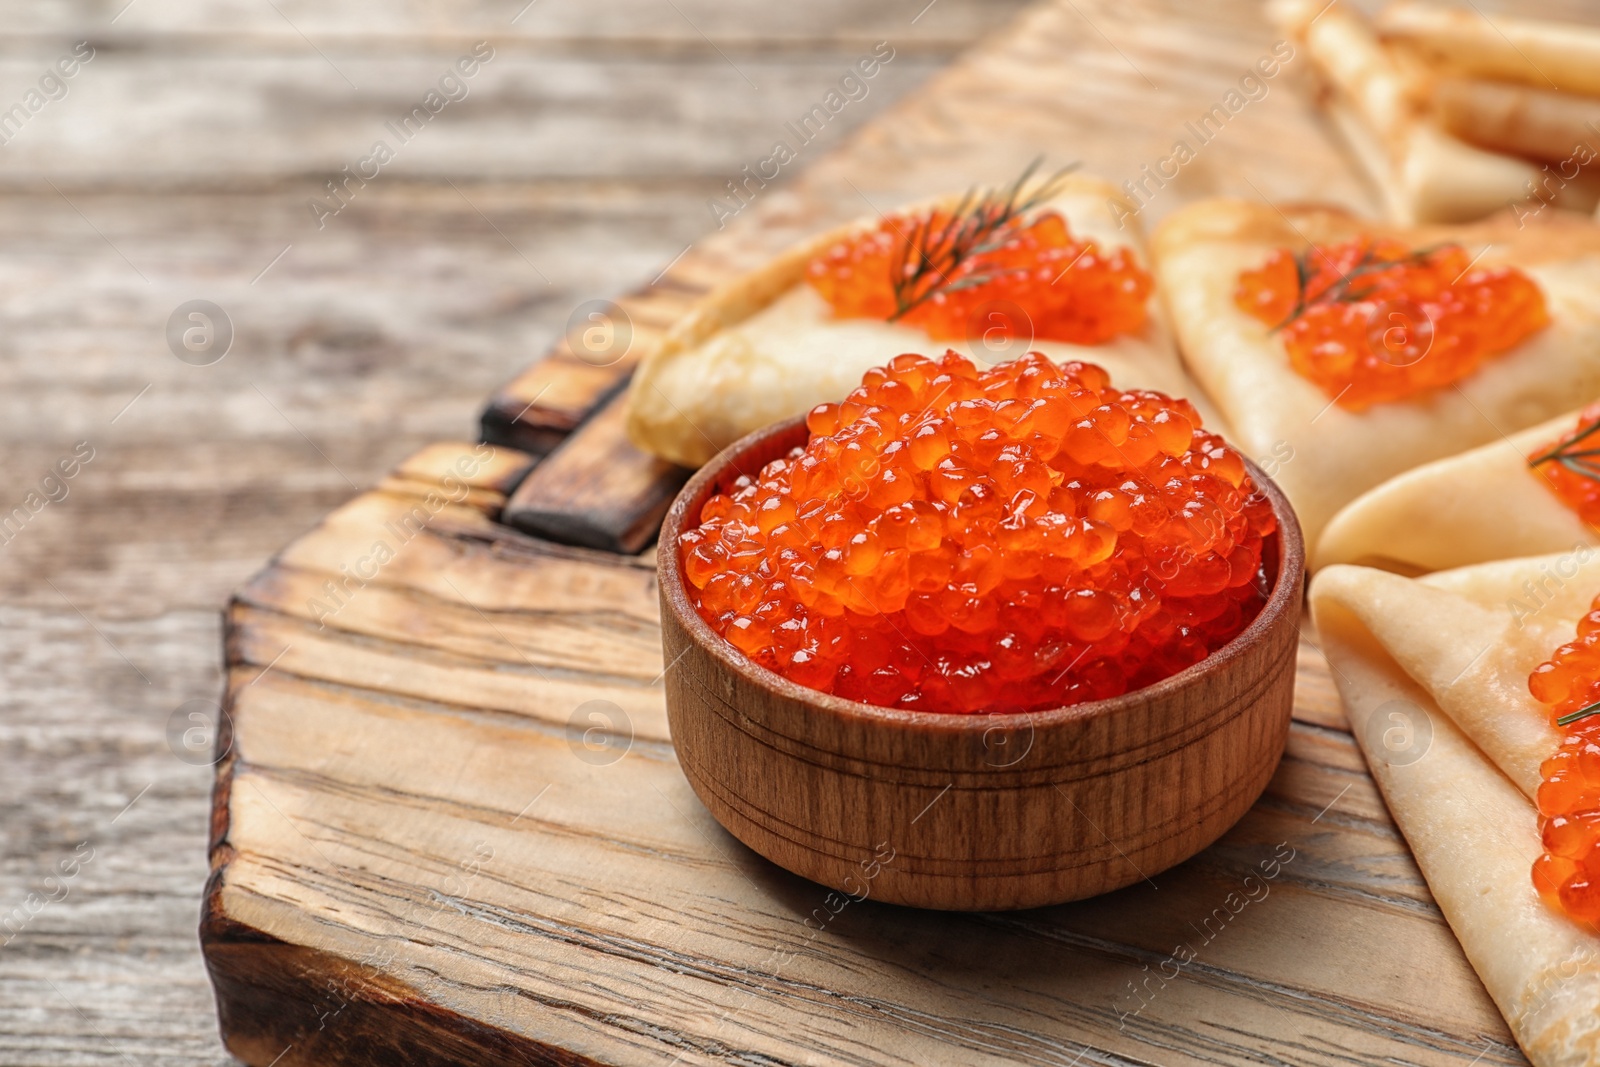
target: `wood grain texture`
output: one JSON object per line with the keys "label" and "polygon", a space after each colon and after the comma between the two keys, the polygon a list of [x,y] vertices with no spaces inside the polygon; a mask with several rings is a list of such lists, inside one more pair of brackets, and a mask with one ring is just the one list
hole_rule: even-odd
{"label": "wood grain texture", "polygon": [[[278,549],[428,442],[473,437],[483,397],[548,348],[577,304],[644,284],[713,222],[704,200],[768,144],[771,130],[818,97],[871,42],[894,34],[906,59],[826,135],[832,144],[1018,3],[942,0],[907,33],[908,13],[893,3],[729,6],[675,0],[712,41],[660,0],[536,4],[512,25],[524,2],[421,4],[202,2],[72,2],[12,7],[0,45],[0,102],[15,103],[72,41],[90,39],[98,57],[0,153],[0,316],[0,495],[11,508],[77,440],[91,441],[97,457],[0,555],[0,917],[20,905],[82,840],[98,850],[69,891],[0,944],[0,1063],[8,1067],[215,1067],[229,1063],[196,933],[213,769],[177,757],[164,736],[169,717],[187,701],[221,699],[221,604]],[[495,42],[507,81],[445,113],[415,149],[319,231],[305,202],[413,96],[476,39]],[[237,328],[233,352],[212,368],[187,367],[168,354],[161,332],[176,304],[200,296],[222,304]],[[316,52],[356,75],[344,58],[360,57],[357,93]],[[753,95],[729,62],[762,87]]]}
{"label": "wood grain texture", "polygon": [[[1286,754],[1257,804],[1213,846],[1167,872],[1078,904],[1009,914],[938,915],[843,897],[786,874],[740,847],[698,804],[671,750],[662,691],[676,667],[661,657],[652,571],[640,558],[560,547],[491,520],[499,504],[485,494],[445,508],[323,625],[307,599],[418,499],[419,478],[406,500],[381,490],[344,507],[242,592],[229,617],[233,740],[221,777],[205,935],[233,1050],[254,1064],[371,1062],[358,1042],[412,1049],[417,1062],[1107,1063],[1521,1063],[1521,1058],[1430,899],[1350,739],[1313,637],[1302,646]],[[1180,117],[1254,59],[1255,10],[1219,9],[1207,25],[1152,5],[1148,23],[1098,5],[1037,8],[1012,37],[986,45],[921,97],[924,119],[870,127],[793,189],[777,190],[667,272],[699,271],[698,289],[851,209],[848,197],[915,173],[936,193],[956,174],[994,181],[1065,130],[1114,170],[1142,146],[1126,131]],[[1235,134],[1265,194],[1319,194],[1371,206],[1332,148],[1311,138],[1301,103],[1276,85]],[[1055,63],[1076,71],[1072,92],[1016,113],[1022,133],[974,149],[965,132],[986,122],[997,70],[1038,74]],[[592,420],[541,463],[538,474],[597,439]],[[1178,187],[1234,164],[1220,149],[1197,158]],[[1162,77],[1154,104],[1137,62]],[[1115,54],[1137,32],[1150,53]]]}
{"label": "wood grain texture", "polygon": [[558,449],[524,481],[506,504],[505,522],[539,537],[613,552],[636,553],[654,541],[663,515],[689,473],[671,463],[641,452],[629,441],[623,426],[627,412],[620,394],[604,404],[580,430],[582,448]]}
{"label": "wood grain texture", "polygon": [[[683,576],[677,536],[696,525],[708,498],[806,442],[805,422],[796,418],[745,437],[699,471],[673,505],[662,527],[658,566],[667,707],[676,756],[697,795],[728,832],[774,863],[840,893],[918,907],[968,911],[1031,908],[1093,897],[1164,872],[1211,844],[1243,815],[1263,791],[1282,754],[1294,701],[1295,657],[1304,572],[1304,547],[1288,501],[1255,467],[1251,473],[1271,501],[1281,526],[1263,557],[1273,588],[1259,616],[1229,645],[1188,670],[1119,698],[1031,714],[992,716],[922,715],[872,707],[806,689],[739,656],[696,612]],[[874,870],[869,888],[861,864]]]}
{"label": "wood grain texture", "polygon": [[874,899],[873,854],[856,866],[868,899],[854,901],[793,876],[744,849],[699,804],[670,747],[656,612],[656,576],[646,561],[543,543],[493,521],[493,495],[441,510],[322,630],[303,599],[432,490],[378,491],[360,497],[287,550],[233,605],[228,633],[231,731],[219,777],[204,938],[231,1050],[251,1064],[388,1063],[401,1047],[416,1064],[515,1063],[1181,1064],[1521,1063],[1503,1026],[1437,911],[1365,770],[1313,645],[1301,647],[1298,700],[1284,759],[1243,821],[1194,859],[1113,893],[1070,905],[1012,913],[948,914],[896,907]]}
{"label": "wood grain texture", "polygon": [[[0,950],[0,1064],[38,1066],[233,1064],[217,1039],[215,1004],[194,932],[213,769],[175,759],[162,730],[179,704],[221,694],[219,604],[278,548],[427,442],[470,435],[483,397],[559,337],[573,306],[645,284],[713,223],[704,203],[874,40],[891,38],[907,60],[806,161],[1017,7],[1001,0],[925,3],[761,5],[615,0],[603,5],[514,3],[389,4],[238,0],[70,2],[16,6],[0,44],[0,95],[13,102],[72,41],[91,38],[116,74],[99,90],[81,78],[0,154],[0,262],[6,330],[0,333],[0,490],[14,504],[76,439],[92,439],[98,459],[0,555],[0,905],[9,910],[84,838],[99,850],[79,880]],[[721,925],[717,895],[662,907],[659,879],[598,891],[590,867],[550,885],[565,920],[608,908],[618,919],[582,936],[565,988],[516,979],[502,996],[635,1028],[631,1001],[691,971],[705,999],[678,1001],[708,1059],[745,1043],[750,1005],[771,999],[844,1006],[855,1033],[826,1047],[861,1060],[892,1039],[886,1018],[968,1036],[1021,1062],[1084,1062],[1311,1061],[1516,1062],[1503,1031],[1444,927],[1351,746],[1320,655],[1304,647],[1288,755],[1262,801],[1232,835],[1158,883],[1057,910],[1057,928],[973,919],[924,930],[868,900],[814,931],[800,920],[824,901],[794,879],[772,878],[703,820],[619,834],[614,860],[687,839],[667,860],[711,871],[716,894],[762,878],[771,925],[729,931],[752,944],[729,968],[682,949],[684,921]],[[1207,30],[1173,5],[1074,3],[1086,17],[1057,58],[1092,76],[1049,106],[1090,132],[1095,166],[1121,181],[1167,139],[1160,129],[1236,78],[1241,33],[1257,33],[1255,1],[1206,5]],[[518,76],[516,136],[536,138],[536,149],[470,135],[406,160],[319,231],[305,203],[424,80],[497,27],[503,57],[551,64],[549,77]],[[549,648],[461,606],[419,644],[397,636],[362,695],[380,707],[414,706],[383,688],[432,640],[499,649],[468,677],[490,680],[528,668],[493,631],[500,628],[546,666],[599,630],[631,636],[596,650],[603,671],[657,672],[652,594],[640,596],[647,620],[603,609]],[[1104,1004],[1114,986],[1146,977],[1252,863],[1282,839],[1302,848],[1258,911],[1255,903],[1159,997],[1184,1024],[1132,1016],[1125,1041]],[[281,1021],[325,1042],[366,1006],[395,1034],[385,995],[354,1005],[329,994],[364,951],[400,945],[398,933],[365,944],[323,924],[285,925],[312,945],[283,953],[293,992]],[[971,970],[970,988],[1005,972],[1086,972],[1077,987],[1058,975],[1026,1007],[1055,1021],[1050,1048],[1020,1044],[992,996],[970,1013],[930,977],[952,960]],[[233,355],[210,369],[187,368],[165,355],[159,332],[175,304],[198,295],[221,301],[240,330]],[[1254,141],[1278,144],[1278,176],[1304,151],[1304,179],[1264,188],[1274,197],[1338,186],[1364,197],[1332,151],[1293,144],[1295,96],[1274,83]],[[430,915],[470,851],[392,838],[381,847],[432,872],[373,910]],[[878,958],[900,962],[923,992],[908,1013],[859,979],[842,999],[819,991],[815,956],[837,952],[846,973]],[[321,791],[296,816],[325,851],[345,840],[356,871],[370,839],[335,808],[320,826]],[[444,956],[474,956],[503,917],[456,926],[464,942],[405,927]],[[1161,91],[1153,110],[1126,102],[1149,89],[1116,52],[1134,36],[1158,40],[1157,63],[1134,59]],[[607,775],[571,787],[569,816],[641,765],[637,749]],[[751,971],[781,940],[807,960],[795,978]],[[558,555],[496,527],[495,542],[525,569]],[[290,846],[266,867],[286,872],[326,862],[280,823]],[[1202,190],[1232,171],[1223,145],[1182,179]],[[610,958],[640,960],[614,996],[592,998]],[[817,225],[803,212],[767,216],[779,245]],[[691,815],[695,806],[675,766],[652,779]],[[315,54],[365,63],[358,94]],[[428,746],[401,721],[374,732],[375,744]],[[405,972],[429,1003],[452,988],[423,967]],[[1241,1025],[1266,1003],[1289,1013],[1273,1034]],[[665,826],[677,818],[653,791],[629,804]],[[928,1037],[903,1053],[943,1061],[952,1048]],[[1252,940],[1261,924],[1286,932],[1294,953]],[[1581,1],[1517,6],[1593,18]],[[381,589],[370,586],[340,614],[355,621]],[[864,138],[881,160],[905,130]],[[582,569],[567,590],[630,571]],[[493,731],[471,735],[492,748],[524,736]],[[340,665],[350,645],[334,643],[316,669]],[[956,182],[979,164],[945,155]],[[428,1050],[440,1032],[397,1031]],[[450,693],[452,675],[433,672],[430,691]],[[1021,162],[1005,158],[985,177],[1007,177]],[[1108,130],[1139,130],[1123,152]],[[571,841],[555,821],[541,845]],[[954,129],[964,108],[947,106],[939,120]],[[278,748],[299,749],[291,718]],[[311,722],[340,703],[302,707]],[[752,95],[729,61],[762,87]]]}
{"label": "wood grain texture", "polygon": [[545,358],[492,394],[480,417],[481,439],[541,457],[553,450],[608,397],[625,384],[629,368],[589,364],[570,353],[563,338]]}

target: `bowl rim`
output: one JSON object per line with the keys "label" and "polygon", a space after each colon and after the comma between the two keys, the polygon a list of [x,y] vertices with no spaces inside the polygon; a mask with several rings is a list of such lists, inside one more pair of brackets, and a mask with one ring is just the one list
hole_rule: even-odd
{"label": "bowl rim", "polygon": [[749,659],[714,630],[689,601],[675,540],[685,526],[690,503],[721,479],[741,458],[805,429],[805,416],[795,416],[753,431],[721,450],[692,476],[673,501],[663,520],[657,547],[657,574],[663,602],[689,639],[730,671],[775,695],[853,723],[869,723],[878,727],[987,735],[998,727],[1055,725],[1099,720],[1165,697],[1192,686],[1245,655],[1246,651],[1266,640],[1276,621],[1303,596],[1305,556],[1303,536],[1296,514],[1282,490],[1256,464],[1239,452],[1250,476],[1267,497],[1277,520],[1278,565],[1271,592],[1256,617],[1229,642],[1181,671],[1143,687],[1113,697],[1033,711],[1013,712],[946,712],[891,708],[848,699],[803,686]]}

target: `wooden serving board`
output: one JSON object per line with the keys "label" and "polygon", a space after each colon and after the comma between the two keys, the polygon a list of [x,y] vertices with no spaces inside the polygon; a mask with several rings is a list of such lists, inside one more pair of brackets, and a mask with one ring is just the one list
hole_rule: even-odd
{"label": "wooden serving board", "polygon": [[[237,594],[227,614],[228,691],[201,936],[228,1048],[248,1064],[663,1064],[1510,1064],[1524,1061],[1440,914],[1366,772],[1312,638],[1302,645],[1296,713],[1286,756],[1261,801],[1222,841],[1187,863],[1103,898],[1005,915],[928,913],[846,898],[778,870],[735,842],[701,808],[676,764],[665,722],[654,569],[644,547],[680,473],[639,455],[621,438],[616,397],[643,343],[702,292],[803,234],[868,210],[975,181],[1004,181],[1038,153],[1117,179],[1139,178],[1272,47],[1253,2],[1200,5],[1062,0],[1037,6],[783,189],[773,188],[624,307],[635,343],[613,363],[563,349],[493,396],[483,418],[492,446],[443,442],[420,453],[288,547]],[[1297,59],[1149,200],[1148,220],[1191,198],[1216,192],[1374,204],[1293,83]],[[526,529],[612,548],[572,547]]]}

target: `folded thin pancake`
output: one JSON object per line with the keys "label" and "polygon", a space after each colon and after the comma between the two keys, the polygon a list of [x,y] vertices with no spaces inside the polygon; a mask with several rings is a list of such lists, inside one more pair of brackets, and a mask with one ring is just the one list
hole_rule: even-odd
{"label": "folded thin pancake", "polygon": [[1333,599],[1385,648],[1385,652],[1531,800],[1538,788],[1540,762],[1554,752],[1561,738],[1527,688],[1527,675],[1561,643],[1572,639],[1576,623],[1600,588],[1600,552],[1502,561],[1438,573],[1417,580],[1371,568],[1337,564],[1318,574],[1312,586],[1317,597]]}
{"label": "folded thin pancake", "polygon": [[1600,544],[1600,534],[1552,491],[1543,473],[1529,466],[1528,457],[1576,427],[1577,410],[1521,432],[1399,474],[1361,496],[1337,513],[1326,527],[1313,553],[1313,567],[1354,562],[1407,573],[1441,570],[1487,561],[1567,551]]}
{"label": "folded thin pancake", "polygon": [[1431,64],[1453,72],[1600,97],[1600,31],[1591,26],[1495,15],[1492,19],[1475,5],[1460,7],[1404,0],[1386,6],[1376,21],[1383,40],[1416,50]]}
{"label": "folded thin pancake", "polygon": [[[1600,558],[1581,567],[1517,630],[1503,606],[1559,561],[1548,558],[1508,561],[1413,580],[1365,568],[1334,566],[1315,577],[1310,594],[1313,618],[1352,726],[1386,802],[1456,936],[1529,1059],[1538,1067],[1574,1067],[1600,1060],[1600,939],[1542,903],[1529,873],[1541,847],[1531,795],[1539,780],[1538,761],[1554,751],[1559,739],[1526,689],[1527,673],[1574,633],[1576,620],[1600,586]],[[1383,742],[1392,721],[1432,731],[1422,754],[1396,758]],[[1475,661],[1460,662],[1478,651],[1480,639],[1491,642]]]}
{"label": "folded thin pancake", "polygon": [[[1249,201],[1213,200],[1189,205],[1167,218],[1152,240],[1157,276],[1188,368],[1220,410],[1235,443],[1253,457],[1273,457],[1270,473],[1291,498],[1311,545],[1338,510],[1364,492],[1403,471],[1536,424],[1600,394],[1600,228],[1591,218],[1552,210],[1520,226],[1509,214],[1474,225],[1407,228],[1367,222],[1337,208],[1270,205]],[[1292,369],[1280,337],[1269,326],[1235,306],[1234,295],[1241,271],[1259,267],[1274,249],[1336,244],[1363,234],[1393,237],[1416,249],[1454,240],[1482,265],[1509,264],[1526,271],[1542,289],[1552,322],[1456,385],[1356,412],[1341,408],[1319,388]]]}
{"label": "folded thin pancake", "polygon": [[[1416,66],[1384,46],[1359,12],[1344,4],[1319,0],[1275,0],[1270,9],[1275,22],[1310,56],[1322,80],[1327,109],[1365,171],[1383,193],[1388,213],[1401,222],[1443,222],[1472,220],[1527,197],[1543,174],[1530,162],[1473,146],[1440,128],[1428,112],[1425,78]],[[1557,204],[1589,210],[1596,206],[1589,186],[1570,184],[1550,192]]]}
{"label": "folded thin pancake", "polygon": [[[982,345],[932,340],[919,328],[873,320],[834,318],[827,302],[805,281],[806,265],[836,243],[878,223],[875,216],[824,234],[789,251],[762,268],[717,289],[669,331],[659,346],[645,356],[630,386],[628,430],[635,443],[659,456],[689,466],[699,466],[742,435],[826,402],[837,402],[859,384],[864,372],[908,351],[938,357],[950,346],[976,359],[985,355]],[[1195,400],[1195,389],[1183,371],[1158,299],[1151,295],[1145,329],[1092,347],[1044,340],[1006,350],[1007,359],[1035,349],[1058,361],[1085,360],[1105,367],[1118,387],[1151,389]],[[1037,210],[1055,210],[1065,217],[1075,238],[1092,240],[1099,248],[1130,247],[1146,267],[1148,259],[1136,219],[1121,227],[1137,210],[1112,184],[1088,176],[1068,175],[1059,192]],[[1211,414],[1202,401],[1198,405],[1213,430]]]}
{"label": "folded thin pancake", "polygon": [[1578,168],[1600,156],[1600,138],[1591,124],[1600,123],[1600,97],[1581,96],[1528,86],[1466,77],[1445,76],[1434,79],[1429,95],[1432,111],[1441,125],[1456,136],[1489,149],[1525,155],[1566,165],[1557,169],[1555,181],[1573,180],[1579,176]]}

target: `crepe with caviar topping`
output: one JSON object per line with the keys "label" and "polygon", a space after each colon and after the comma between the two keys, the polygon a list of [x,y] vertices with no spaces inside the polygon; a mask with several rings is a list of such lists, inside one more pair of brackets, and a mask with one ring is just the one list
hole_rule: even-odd
{"label": "crepe with caviar topping", "polygon": [[[1186,365],[1230,426],[1230,439],[1264,466],[1294,503],[1309,543],[1314,545],[1334,513],[1359,495],[1406,470],[1540,423],[1600,393],[1600,226],[1588,217],[1553,210],[1520,228],[1508,214],[1473,225],[1412,228],[1369,222],[1339,208],[1218,199],[1190,204],[1167,218],[1152,238],[1156,273]],[[1541,292],[1550,322],[1507,350],[1491,356],[1460,382],[1356,411],[1347,409],[1291,366],[1282,332],[1236,305],[1241,273],[1262,267],[1276,251],[1332,246],[1363,237],[1392,238],[1415,250],[1456,244],[1480,267],[1515,267],[1526,273]]]}
{"label": "crepe with caviar topping", "polygon": [[[1313,618],[1351,724],[1392,815],[1410,846],[1439,906],[1522,1048],[1536,1067],[1562,1067],[1600,1062],[1600,936],[1543,902],[1530,873],[1542,849],[1533,799],[1540,781],[1540,762],[1555,752],[1561,737],[1528,691],[1528,674],[1575,634],[1576,623],[1600,588],[1600,554],[1582,563],[1563,556],[1501,561],[1412,579],[1368,568],[1335,565],[1317,574],[1309,591]],[[1528,602],[1527,584],[1538,583],[1537,605]]]}
{"label": "crepe with caviar topping", "polygon": [[[807,266],[834,246],[879,226],[879,218],[872,217],[835,229],[793,248],[761,268],[719,287],[669,330],[660,343],[644,357],[629,390],[628,431],[636,445],[687,467],[699,466],[744,434],[826,403],[839,401],[861,382],[863,373],[907,351],[937,357],[950,348],[985,363],[1038,350],[1059,363],[1079,359],[1101,365],[1125,389],[1150,389],[1194,400],[1196,390],[1183,371],[1157,296],[1147,298],[1144,328],[1092,346],[1006,335],[1005,343],[989,347],[978,329],[970,339],[934,340],[920,328],[876,319],[836,317],[828,302],[807,281]],[[1024,224],[1050,210],[1064,217],[1073,238],[1090,240],[1101,251],[1124,247],[1147,270],[1148,260],[1132,204],[1109,182],[1070,173],[1053,180],[1049,197],[1021,217]],[[952,209],[962,198],[954,197],[901,210],[906,216],[937,207]],[[1201,399],[1199,405],[1209,426],[1219,423]]]}
{"label": "crepe with caviar topping", "polygon": [[[1487,561],[1576,550],[1600,545],[1600,533],[1557,495],[1543,469],[1529,463],[1577,428],[1580,412],[1573,411],[1521,432],[1405,472],[1368,491],[1339,512],[1326,527],[1313,553],[1313,567],[1343,563],[1364,564],[1407,573],[1441,570]],[[1600,447],[1600,440],[1590,440],[1584,447]]]}

